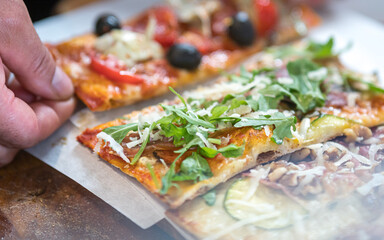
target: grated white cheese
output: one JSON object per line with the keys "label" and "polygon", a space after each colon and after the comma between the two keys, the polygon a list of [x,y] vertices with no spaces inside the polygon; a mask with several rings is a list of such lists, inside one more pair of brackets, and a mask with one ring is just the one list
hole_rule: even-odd
{"label": "grated white cheese", "polygon": [[291,170],[286,173],[287,174],[296,174],[298,176],[315,175],[321,176],[325,173],[323,172],[327,169],[323,166],[317,166],[315,167],[310,169],[304,170]]}
{"label": "grated white cheese", "polygon": [[285,85],[289,85],[294,83],[293,79],[288,77],[280,77],[276,79],[278,80],[277,81],[281,84]]}
{"label": "grated white cheese", "polygon": [[264,179],[267,177],[270,170],[269,166],[268,168],[262,168],[254,169],[250,170],[249,178],[250,182],[250,186],[248,189],[247,194],[246,192],[242,200],[248,201],[253,197],[256,192],[259,185],[259,181],[262,179]]}
{"label": "grated white cheese", "polygon": [[372,189],[376,187],[384,184],[384,175],[381,173],[375,173],[377,174],[372,174],[372,176],[373,178],[367,183],[357,188],[356,191],[362,195],[367,195]]}
{"label": "grated white cheese", "polygon": [[340,166],[348,161],[350,161],[352,159],[352,155],[350,154],[345,154],[343,157],[338,160],[339,161],[334,162],[334,165],[338,167],[339,166]]}
{"label": "grated white cheese", "polygon": [[180,21],[189,23],[196,19],[200,19],[201,23],[201,27],[202,31],[205,36],[210,37],[211,35],[211,26],[210,15],[214,12],[219,9],[220,5],[221,5],[219,1],[215,0],[206,1],[200,0],[189,1],[187,0],[166,0],[175,9],[177,14]]}
{"label": "grated white cheese", "polygon": [[97,138],[100,139],[104,140],[104,141],[109,143],[109,145],[122,159],[128,163],[130,163],[130,160],[124,155],[124,151],[122,146],[115,141],[111,136],[104,132],[101,132],[97,134]]}
{"label": "grated white cheese", "polygon": [[378,144],[380,145],[372,144],[369,149],[368,153],[369,157],[369,159],[371,162],[376,163],[375,157],[378,151],[384,149],[384,144]]}
{"label": "grated white cheese", "polygon": [[[195,112],[197,114],[195,115],[202,116],[206,116],[204,115],[211,116],[212,116],[212,113],[211,112],[214,107],[218,105],[217,101],[216,103],[215,101],[214,103],[210,105],[207,109],[203,109],[205,108],[199,110]],[[191,104],[192,106],[192,103]]]}
{"label": "grated white cheese", "polygon": [[348,107],[352,107],[351,108],[356,106],[356,101],[360,96],[360,94],[356,92],[350,92],[352,93],[348,93],[347,96],[347,103]]}
{"label": "grated white cheese", "polygon": [[267,125],[263,127],[265,128],[264,129],[266,136],[268,136],[269,137],[271,133],[270,127]]}
{"label": "grated white cheese", "polygon": [[208,139],[204,137],[204,135],[198,132],[197,131],[196,136],[197,136],[201,139],[208,148],[216,149],[216,146],[211,143],[207,140]]}
{"label": "grated white cheese", "polygon": [[351,154],[352,156],[353,157],[361,163],[370,166],[372,166],[373,162],[365,157],[361,155],[357,154],[354,153],[348,150],[347,148],[340,144],[335,142],[328,142],[327,145],[333,146],[345,152],[347,153],[345,154]]}
{"label": "grated white cheese", "polygon": [[320,81],[326,78],[328,73],[328,72],[327,68],[323,67],[322,67],[318,69],[317,70],[308,72],[308,75],[307,73],[308,78],[314,81]]}
{"label": "grated white cheese", "polygon": [[305,139],[307,132],[311,125],[311,122],[309,118],[304,118],[301,122],[298,132],[303,139]]}
{"label": "grated white cheese", "polygon": [[133,66],[135,63],[151,59],[157,59],[162,58],[163,54],[163,50],[160,44],[153,40],[149,39],[143,34],[126,30],[115,29],[108,33],[101,36],[96,39],[95,44],[95,48],[99,51],[107,55],[110,54],[115,56],[129,67]]}

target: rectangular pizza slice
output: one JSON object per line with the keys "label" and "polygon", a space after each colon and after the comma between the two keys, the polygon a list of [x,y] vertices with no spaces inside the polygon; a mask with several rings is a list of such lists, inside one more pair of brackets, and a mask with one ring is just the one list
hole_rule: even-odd
{"label": "rectangular pizza slice", "polygon": [[78,138],[81,143],[93,150],[106,160],[137,180],[172,207],[177,207],[187,200],[192,199],[241,172],[312,144],[319,143],[346,134],[351,138],[364,137],[366,127],[375,126],[384,123],[384,90],[376,86],[374,76],[358,74],[343,68],[332,51],[333,38],[326,43],[302,42],[297,44],[271,49],[244,67],[239,74],[227,75],[214,84],[185,93],[183,97],[171,89],[177,95],[177,99],[131,113],[121,118],[84,131]]}
{"label": "rectangular pizza slice", "polygon": [[380,239],[383,235],[384,206],[382,202],[384,195],[384,171],[383,167],[384,151],[384,127],[372,128],[364,128],[365,136],[358,139],[351,139],[350,136],[337,138],[333,141],[311,145],[297,152],[284,156],[272,163],[261,166],[246,172],[219,186],[214,190],[203,196],[186,203],[178,209],[169,211],[167,216],[198,239],[273,239],[277,236],[281,239],[361,239],[356,236],[363,236],[367,239]]}
{"label": "rectangular pizza slice", "polygon": [[56,45],[47,45],[58,65],[61,66],[74,83],[76,95],[93,111],[101,111],[151,98],[167,92],[169,86],[176,87],[210,78],[240,62],[269,44],[281,44],[303,35],[309,28],[318,24],[320,19],[311,9],[305,6],[290,7],[282,1],[262,1],[212,0],[210,1],[170,1],[171,5],[158,6],[150,9],[132,19],[120,24],[119,20],[113,15],[104,15],[99,18],[96,24],[95,33],[86,34]]}

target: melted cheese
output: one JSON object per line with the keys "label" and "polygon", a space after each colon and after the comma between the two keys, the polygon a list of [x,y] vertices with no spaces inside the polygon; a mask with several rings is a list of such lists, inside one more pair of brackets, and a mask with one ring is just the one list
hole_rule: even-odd
{"label": "melted cheese", "polygon": [[210,15],[214,12],[220,8],[220,2],[216,0],[208,0],[210,1],[202,0],[192,0],[194,1],[186,0],[167,0],[170,5],[175,9],[177,14],[180,21],[189,23],[196,19],[199,19],[201,23],[201,27],[202,31],[205,36],[211,36],[211,26]]}
{"label": "melted cheese", "polygon": [[152,59],[157,59],[162,58],[163,54],[163,50],[160,44],[157,43],[157,42],[147,38],[146,35],[126,30],[112,30],[111,32],[103,35],[96,40],[95,44],[95,48],[99,51],[107,55],[110,54],[115,56],[129,67],[130,67],[139,62]]}

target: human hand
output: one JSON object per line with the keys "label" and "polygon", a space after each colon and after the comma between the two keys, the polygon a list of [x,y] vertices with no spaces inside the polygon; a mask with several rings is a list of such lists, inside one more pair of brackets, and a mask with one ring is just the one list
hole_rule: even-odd
{"label": "human hand", "polygon": [[[57,67],[49,52],[40,40],[29,17],[28,12],[22,0],[0,0],[0,166],[7,164],[12,160],[19,149],[31,147],[47,137],[61,125],[65,120],[69,118],[75,107],[75,101],[73,97],[73,87],[71,81],[61,69]],[[11,83],[8,80],[11,71],[15,77]]]}

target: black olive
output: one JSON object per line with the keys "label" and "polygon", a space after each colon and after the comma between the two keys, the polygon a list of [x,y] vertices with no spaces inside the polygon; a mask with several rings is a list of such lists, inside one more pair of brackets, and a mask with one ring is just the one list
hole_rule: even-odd
{"label": "black olive", "polygon": [[110,14],[103,14],[105,15],[101,15],[97,20],[95,27],[95,34],[99,36],[100,36],[111,31],[113,29],[121,29],[120,22],[118,18],[114,15]]}
{"label": "black olive", "polygon": [[199,65],[202,57],[200,53],[197,49],[197,48],[192,45],[184,43],[178,43],[170,47],[167,53],[166,57],[169,63],[173,66],[177,68],[187,69],[188,70],[192,70],[196,69]]}
{"label": "black olive", "polygon": [[235,41],[238,45],[243,46],[247,46],[252,45],[256,37],[256,33],[253,25],[247,13],[243,12],[238,12],[237,14],[232,17],[232,19],[231,23],[228,28],[228,34],[231,39]]}

